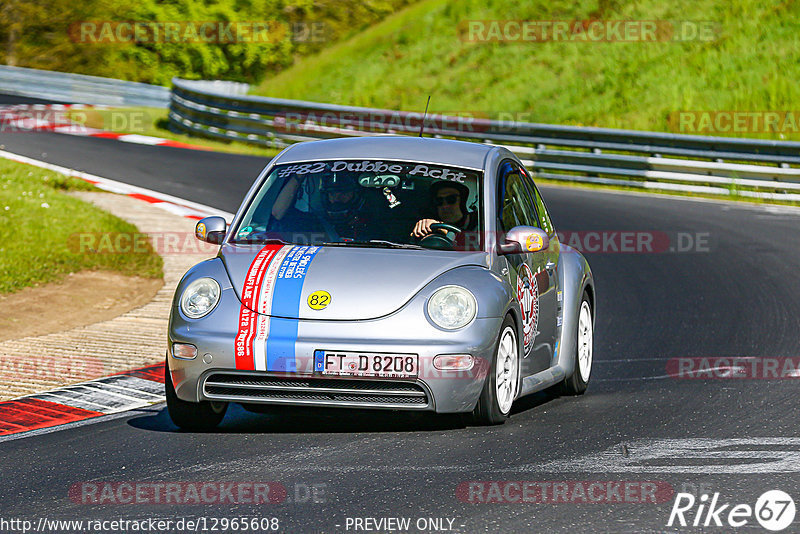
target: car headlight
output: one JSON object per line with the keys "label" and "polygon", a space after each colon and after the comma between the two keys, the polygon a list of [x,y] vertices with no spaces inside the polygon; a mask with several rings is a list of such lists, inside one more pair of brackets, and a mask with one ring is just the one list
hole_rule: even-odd
{"label": "car headlight", "polygon": [[427,308],[429,317],[434,323],[442,328],[451,330],[461,328],[470,323],[476,315],[477,309],[477,301],[471,292],[461,286],[446,286],[439,289],[429,298]]}
{"label": "car headlight", "polygon": [[181,308],[184,314],[190,318],[196,319],[204,316],[214,309],[219,300],[221,291],[218,283],[213,278],[201,278],[189,284],[184,291],[180,303]]}

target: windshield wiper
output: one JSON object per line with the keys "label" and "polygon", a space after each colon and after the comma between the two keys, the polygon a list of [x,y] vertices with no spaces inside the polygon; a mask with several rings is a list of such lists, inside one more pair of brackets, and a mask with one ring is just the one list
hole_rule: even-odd
{"label": "windshield wiper", "polygon": [[256,244],[273,244],[288,245],[292,243],[290,243],[278,238],[264,238],[260,239],[256,237],[254,237],[255,233],[247,236],[241,239],[237,239],[233,240],[233,243],[238,244],[247,244],[251,245]]}
{"label": "windshield wiper", "polygon": [[324,246],[352,246],[378,248],[387,248],[408,249],[421,250],[425,248],[418,245],[410,244],[397,243],[389,241],[383,240],[355,241],[326,242],[321,245]]}

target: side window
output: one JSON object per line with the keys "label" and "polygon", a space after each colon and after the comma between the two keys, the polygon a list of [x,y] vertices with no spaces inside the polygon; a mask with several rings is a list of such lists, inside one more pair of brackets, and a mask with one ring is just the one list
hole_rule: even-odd
{"label": "side window", "polygon": [[534,200],[538,217],[538,224],[534,225],[545,231],[550,236],[552,236],[554,229],[542,197],[530,176],[525,169],[522,169],[523,179]]}
{"label": "side window", "polygon": [[498,221],[503,231],[508,231],[515,226],[525,225],[539,227],[537,214],[535,206],[523,182],[521,169],[514,163],[510,161],[503,161],[498,174]]}

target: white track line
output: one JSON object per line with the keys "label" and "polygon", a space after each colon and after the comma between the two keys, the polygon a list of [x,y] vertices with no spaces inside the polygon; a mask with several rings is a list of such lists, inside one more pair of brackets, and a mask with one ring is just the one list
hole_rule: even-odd
{"label": "white track line", "polygon": [[68,176],[78,178],[91,183],[100,189],[115,193],[127,195],[138,194],[160,200],[164,205],[155,202],[154,205],[171,212],[191,217],[222,216],[230,223],[234,214],[214,208],[210,206],[182,199],[174,196],[110,179],[42,161],[1,150],[0,157],[10,160],[35,166],[56,172]]}

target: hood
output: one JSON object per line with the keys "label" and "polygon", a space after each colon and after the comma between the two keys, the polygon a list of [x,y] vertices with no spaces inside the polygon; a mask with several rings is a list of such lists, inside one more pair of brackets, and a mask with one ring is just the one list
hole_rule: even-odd
{"label": "hood", "polygon": [[298,319],[355,320],[371,319],[387,315],[399,309],[427,284],[442,273],[459,266],[470,265],[486,266],[487,254],[483,252],[447,252],[431,250],[385,249],[350,247],[321,247],[294,245],[247,246],[226,244],[221,248],[221,255],[233,287],[245,307],[265,315]]}

